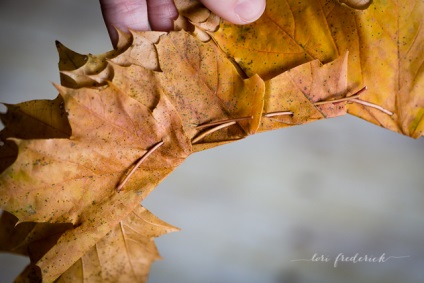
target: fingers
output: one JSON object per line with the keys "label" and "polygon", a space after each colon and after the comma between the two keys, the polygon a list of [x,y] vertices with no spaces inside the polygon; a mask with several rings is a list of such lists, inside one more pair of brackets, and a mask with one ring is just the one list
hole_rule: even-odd
{"label": "fingers", "polygon": [[265,9],[266,4],[266,0],[199,0],[213,12],[222,18],[235,24],[247,24],[253,22],[259,18],[263,13]]}
{"label": "fingers", "polygon": [[127,0],[100,0],[100,3],[103,16],[107,28],[113,45],[116,46],[118,35],[114,27],[124,31],[128,31],[128,29],[141,30],[148,30],[150,29],[148,20],[146,0],[131,1]]}
{"label": "fingers", "polygon": [[171,31],[174,27],[174,21],[178,16],[178,12],[174,4],[173,0],[147,0],[148,19],[149,19],[151,29],[158,31]]}
{"label": "fingers", "polygon": [[[118,35],[115,28],[125,31],[129,29],[138,30],[149,30],[168,31],[173,29],[173,21],[178,17],[178,12],[174,4],[173,0],[100,0],[101,10],[113,45],[116,46]],[[235,24],[245,24],[250,23],[256,20],[263,14],[266,4],[266,0],[200,0],[203,4],[216,14],[221,17]]]}

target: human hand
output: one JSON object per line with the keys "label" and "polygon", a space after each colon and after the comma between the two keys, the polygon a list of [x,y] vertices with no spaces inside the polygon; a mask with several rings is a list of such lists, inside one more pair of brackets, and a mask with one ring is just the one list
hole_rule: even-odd
{"label": "human hand", "polygon": [[[114,27],[124,31],[128,31],[128,29],[139,30],[145,30],[168,31],[173,29],[173,21],[178,17],[178,12],[174,4],[173,0],[100,0],[101,9],[110,36],[114,47],[117,42],[118,36]],[[203,4],[213,12],[222,18],[236,24],[248,24],[258,19],[265,10],[266,0],[200,0]]]}

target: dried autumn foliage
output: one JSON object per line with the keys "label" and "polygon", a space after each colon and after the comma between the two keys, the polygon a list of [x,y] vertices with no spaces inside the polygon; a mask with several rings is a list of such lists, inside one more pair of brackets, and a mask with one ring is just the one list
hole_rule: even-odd
{"label": "dried autumn foliage", "polygon": [[[424,58],[423,48],[424,34],[422,29],[424,6],[420,0],[396,1],[341,1],[343,5],[336,1],[319,0],[321,1],[268,1],[265,13],[258,21],[247,26],[236,26],[224,22],[213,36],[214,40],[249,75],[257,74],[266,79],[271,78],[300,64],[315,59],[325,63],[333,60],[349,51],[348,74],[348,89],[352,90],[365,85],[369,89],[360,96],[362,100],[378,105],[390,112],[384,112],[366,105],[356,103],[348,104],[348,112],[371,122],[400,133],[416,138],[423,136],[424,126],[424,105],[422,88],[424,81],[422,74]],[[360,10],[369,5],[368,9]]]}
{"label": "dried autumn foliage", "polygon": [[168,33],[144,32],[121,33],[117,49],[98,56],[78,54],[57,43],[60,58],[61,84],[56,86],[60,94],[55,100],[36,100],[8,106],[7,113],[0,115],[5,127],[0,134],[2,145],[0,149],[0,207],[6,211],[1,216],[0,249],[30,256],[31,264],[16,281],[71,282],[76,280],[122,282],[146,282],[151,262],[159,257],[152,238],[177,230],[154,216],[139,204],[157,185],[192,153],[243,138],[251,134],[343,115],[348,112],[392,130],[417,138],[423,134],[424,96],[423,92],[424,34],[422,30],[424,5],[422,1],[342,1],[268,1],[266,13],[257,22],[246,26],[236,26],[222,21],[194,0],[176,1],[181,16],[175,22],[176,31]]}

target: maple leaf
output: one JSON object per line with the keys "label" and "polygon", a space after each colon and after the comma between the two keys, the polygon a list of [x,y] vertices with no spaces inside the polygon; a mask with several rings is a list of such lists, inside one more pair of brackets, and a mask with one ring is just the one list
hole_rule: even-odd
{"label": "maple leaf", "polygon": [[[151,239],[175,229],[155,218],[139,204],[169,173],[193,152],[241,139],[255,133],[343,115],[348,111],[392,129],[417,137],[422,134],[422,97],[418,92],[422,83],[421,70],[423,53],[415,50],[423,38],[418,24],[408,36],[406,51],[400,48],[399,39],[410,25],[396,26],[377,40],[381,28],[364,24],[375,20],[380,10],[393,8],[392,18],[399,21],[408,14],[392,1],[370,3],[361,1],[308,1],[300,3],[289,1],[269,1],[267,11],[257,23],[240,27],[223,22],[195,1],[177,1],[180,16],[174,24],[179,31],[167,33],[132,31],[129,35],[119,31],[118,49],[98,55],[81,55],[57,43],[61,76],[60,96],[55,100],[8,105],[8,112],[1,117],[7,126],[0,135],[6,146],[1,147],[0,206],[18,218],[1,231],[0,237],[7,240],[4,249],[30,255],[32,264],[19,279],[34,277],[49,282],[57,279],[64,282],[79,279],[95,280],[109,278],[127,281],[146,280],[149,266],[158,256]],[[392,67],[387,72],[390,82],[384,95],[378,94],[376,85],[367,83],[381,83],[371,62],[377,56],[369,51],[370,47],[384,49],[377,43],[392,44],[398,47],[390,49],[384,62]],[[410,11],[412,23],[420,23],[416,14]],[[35,242],[44,246],[32,252]],[[401,51],[402,56],[393,57],[394,50]],[[398,73],[406,68],[405,78]],[[396,87],[405,97],[393,92]],[[419,12],[424,5],[416,2]],[[133,242],[134,246],[127,246],[130,238]],[[397,59],[389,64],[388,58]],[[91,264],[92,258],[100,259]],[[417,51],[419,56],[411,58]]]}
{"label": "maple leaf", "polygon": [[[69,139],[16,140],[20,153],[16,162],[2,173],[0,181],[2,190],[0,199],[4,208],[18,217],[20,221],[29,221],[58,223],[70,222],[76,226],[62,234],[53,247],[35,261],[41,272],[42,279],[48,281],[57,278],[72,266],[82,257],[112,229],[118,225],[157,184],[161,180],[191,152],[191,142],[199,150],[225,142],[239,139],[256,132],[260,125],[264,106],[265,84],[257,75],[247,80],[240,77],[237,70],[213,42],[203,43],[184,32],[163,35],[156,47],[162,72],[153,71],[137,65],[121,66],[110,60],[108,64],[113,68],[113,79],[106,84],[100,80],[96,82],[99,86],[92,88],[83,87],[73,88],[58,87],[62,96],[73,133]],[[116,188],[127,169],[153,145],[161,141],[165,143],[154,152],[154,157],[148,159],[134,171],[121,193],[117,193]],[[206,129],[232,120],[225,129],[210,134]],[[339,73],[346,60],[342,59],[339,63],[323,68],[335,70],[334,74]],[[86,84],[88,75],[80,75],[72,85]],[[345,75],[331,77],[334,82],[345,81]],[[334,94],[330,90],[315,100],[320,100]],[[288,76],[278,78],[279,81],[292,81]],[[336,90],[344,94],[343,84]],[[133,52],[137,47],[133,45],[127,48]],[[321,69],[316,63],[313,70]],[[84,65],[76,69],[78,73]],[[134,36],[137,43],[137,32]],[[125,52],[118,56],[126,56]],[[322,113],[319,118],[326,117]]]}
{"label": "maple leaf", "polygon": [[209,33],[217,43],[229,56],[235,60],[248,75],[258,74],[263,78],[271,78],[301,63],[317,59],[324,63],[334,60],[349,50],[348,75],[348,86],[351,91],[365,85],[369,88],[361,96],[362,104],[358,103],[348,104],[349,113],[394,131],[416,138],[420,137],[424,130],[424,103],[422,67],[424,63],[424,53],[421,48],[424,44],[423,18],[424,6],[423,2],[418,0],[398,1],[340,1],[347,5],[341,5],[337,0],[305,1],[268,1],[265,13],[257,22],[244,26],[237,26],[224,21],[215,33]]}
{"label": "maple leaf", "polygon": [[[17,216],[20,221],[54,222],[70,222],[78,227],[64,233],[58,242],[38,263],[46,280],[53,279],[60,275],[130,212],[156,185],[162,179],[190,153],[191,145],[184,135],[178,132],[178,128],[182,131],[179,119],[166,97],[162,96],[154,109],[150,110],[135,100],[127,96],[115,86],[111,84],[107,87],[89,90],[83,89],[76,90],[60,87],[72,129],[72,136],[68,139],[16,140],[20,153],[15,163],[3,172],[0,183],[1,191],[0,201],[3,208]],[[122,193],[117,193],[116,187],[126,171],[132,164],[146,153],[149,147],[162,141],[163,145],[153,153],[157,155],[143,163],[125,185]],[[62,258],[59,262],[57,256]]]}
{"label": "maple leaf", "polygon": [[63,99],[59,96],[53,100],[37,100],[20,103],[15,105],[7,104],[7,113],[0,113],[0,117],[5,127],[0,133],[0,141],[4,141],[0,149],[0,173],[14,162],[18,154],[18,150],[15,143],[6,139],[13,137],[24,139],[57,138],[65,138],[71,136],[71,129],[68,122],[67,115],[63,108]]}
{"label": "maple leaf", "polygon": [[176,0],[175,3],[178,10],[179,14],[178,18],[174,22],[174,30],[184,30],[194,35],[200,40],[205,42],[210,40],[210,36],[207,32],[212,32],[217,30],[219,26],[220,22],[220,18],[205,7],[198,1],[192,0]]}
{"label": "maple leaf", "polygon": [[348,53],[345,56],[323,66],[317,60],[301,65],[286,72],[266,82],[266,86],[264,114],[260,131],[272,130],[284,127],[303,124],[321,119],[339,116],[346,114],[346,100],[336,100],[347,95],[347,71]]}
{"label": "maple leaf", "polygon": [[54,224],[50,223],[42,223],[28,222],[18,223],[17,217],[7,211],[3,211],[0,217],[1,230],[0,237],[0,250],[22,255],[28,256],[35,262],[57,242],[57,240],[64,232],[73,226],[69,223],[58,223]]}
{"label": "maple leaf", "polygon": [[[217,46],[211,42],[205,43],[201,42],[182,30],[165,35],[154,32],[150,37],[155,36],[155,40],[146,41],[147,32],[133,32],[134,38],[127,50],[116,57],[109,59],[109,66],[113,67],[113,72],[108,72],[109,76],[102,76],[102,80],[96,81],[96,85],[105,84],[107,80],[111,80],[121,88],[130,90],[129,95],[149,108],[155,104],[159,93],[164,92],[171,100],[181,118],[184,131],[190,140],[199,134],[199,129],[205,129],[210,121],[222,121],[235,118],[248,118],[233,127],[208,136],[193,145],[195,151],[242,138],[249,134],[253,134],[258,128],[263,106],[264,81],[258,76],[254,76],[248,79],[241,77],[236,67],[231,63]],[[73,70],[65,73],[74,79],[72,86],[77,87],[84,87],[91,78],[84,66],[79,66]],[[144,50],[151,50],[156,55],[149,58],[152,63],[140,63],[140,59],[134,59],[133,54],[141,54]],[[147,64],[160,66],[160,72],[145,66]],[[150,47],[146,44],[140,45],[139,41],[150,42]],[[156,36],[160,37],[159,44],[153,44],[159,40]],[[94,73],[99,74],[101,70],[95,70]],[[99,59],[92,56],[94,61]],[[102,66],[102,70],[107,67]]]}
{"label": "maple leaf", "polygon": [[132,282],[146,282],[152,262],[160,258],[156,248],[152,239],[167,233],[177,231],[178,229],[158,219],[146,209],[141,206],[137,206],[133,211],[98,242],[80,259],[58,279],[58,282],[74,282],[77,277],[87,281]]}
{"label": "maple leaf", "polygon": [[267,1],[266,9],[262,17],[252,24],[240,26],[223,21],[218,30],[210,34],[217,43],[248,75],[258,74],[266,80],[274,77],[298,65],[317,59],[324,63],[334,60],[345,52],[339,53],[332,39],[331,33],[328,28],[327,19],[322,8],[322,1],[290,1]]}
{"label": "maple leaf", "polygon": [[[190,146],[187,141],[186,135],[194,140],[200,131],[192,124],[212,120],[207,116],[198,114],[202,111],[187,111],[182,107],[199,106],[201,110],[221,119],[228,119],[230,111],[244,115],[246,110],[261,117],[264,91],[264,82],[257,77],[252,80],[241,80],[236,86],[243,96],[230,96],[235,91],[233,85],[218,77],[212,76],[213,80],[204,80],[200,68],[195,70],[199,77],[199,81],[194,81],[189,87],[197,86],[194,96],[198,90],[206,94],[200,100],[217,93],[215,101],[202,104],[188,94],[177,100],[180,86],[187,86],[188,77],[180,76],[178,82],[172,82],[173,88],[171,97],[176,100],[174,109],[160,89],[150,93],[158,105],[152,105],[151,100],[141,100],[153,108],[153,114],[138,99],[148,83],[136,79],[144,71],[151,76],[141,76],[149,79],[156,75],[154,82],[168,81],[175,78],[175,69],[171,66],[163,66],[164,72],[159,73],[136,66],[123,67],[116,65],[114,69],[114,79],[105,87],[73,89],[58,87],[64,99],[65,108],[69,114],[69,120],[72,127],[72,135],[69,139],[23,140],[16,140],[21,152],[16,162],[3,172],[1,180],[2,194],[2,207],[19,217],[19,221],[56,222],[70,222],[77,226],[64,232],[50,249],[33,260],[41,270],[41,277],[47,281],[54,280],[71,267],[77,271],[70,271],[64,278],[78,271],[80,263],[75,263],[87,254],[93,246],[102,241],[109,231],[118,225],[163,177],[189,153]],[[121,193],[116,193],[116,186],[127,167],[145,153],[145,147],[161,140],[157,133],[168,133],[173,139],[162,135],[161,139],[173,144],[179,142],[189,149],[170,163],[166,159],[176,151],[164,148],[162,159],[158,148],[155,158],[139,167],[131,177],[129,182]],[[252,122],[245,126],[245,133],[241,125],[201,141],[206,146],[245,136],[251,131],[255,132],[259,124],[251,126]],[[169,118],[178,107],[187,112],[182,122],[172,125],[172,132],[167,128],[161,128],[154,122],[170,123]],[[176,44],[185,44],[189,41],[207,50],[208,45],[197,41],[187,35],[179,36],[172,34],[168,38],[178,41],[171,44],[164,39],[162,43],[166,47]],[[243,88],[252,92],[252,83],[258,83],[258,98],[244,99]],[[182,50],[178,48],[167,48],[163,51],[158,45],[158,51],[165,59]],[[233,75],[225,77],[233,80],[236,73],[235,69],[230,62],[226,67],[230,69]],[[127,96],[122,90],[139,90],[131,93],[134,98]],[[220,51],[217,49],[208,56],[216,61],[215,54]],[[222,106],[213,109],[209,108],[212,102]],[[250,107],[258,100],[259,109]],[[249,102],[240,104],[236,98]],[[192,68],[192,61],[188,61],[187,66]],[[335,69],[339,70],[341,64],[336,64]],[[202,51],[200,58],[207,58]],[[182,52],[191,52],[191,47]],[[26,272],[35,272],[30,268]],[[24,272],[23,277],[30,276]],[[337,76],[332,80],[339,81]],[[193,60],[199,60],[196,55]]]}
{"label": "maple leaf", "polygon": [[[137,206],[131,213],[92,247],[64,273],[60,276],[56,282],[75,282],[75,280],[121,282],[146,282],[151,263],[155,260],[160,259],[159,255],[152,239],[166,233],[179,230],[158,219],[142,206]],[[29,256],[32,262],[37,262],[57,241],[60,236],[67,230],[73,227],[69,224],[56,224],[27,222],[16,225],[18,218],[4,211],[0,219],[2,229],[0,235],[0,250],[6,251]],[[29,278],[36,278],[40,276],[40,269],[34,265],[30,265],[17,277],[16,282],[25,281]]]}

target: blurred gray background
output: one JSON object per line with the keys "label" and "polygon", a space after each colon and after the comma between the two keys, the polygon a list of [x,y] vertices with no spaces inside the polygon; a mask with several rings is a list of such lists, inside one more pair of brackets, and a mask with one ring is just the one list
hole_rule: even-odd
{"label": "blurred gray background", "polygon": [[[154,263],[149,282],[205,283],[222,282],[300,283],[341,282],[398,282],[413,283],[424,282],[424,141],[411,139],[378,127],[354,117],[347,116],[282,130],[256,135],[239,142],[192,155],[142,203],[162,220],[181,228],[181,232],[165,235],[155,241],[164,260]],[[50,82],[59,82],[55,44],[56,39],[80,53],[100,53],[111,49],[97,0],[0,0],[0,101],[10,103],[39,98],[53,98],[58,94]],[[11,282],[28,261],[24,258],[0,253],[0,282]],[[340,263],[335,269],[333,265],[336,255],[354,256],[357,252],[360,256],[387,257],[385,263]],[[295,261],[301,259],[310,260],[315,253],[329,258],[329,262]],[[389,256],[406,256],[403,258],[389,258]]]}

